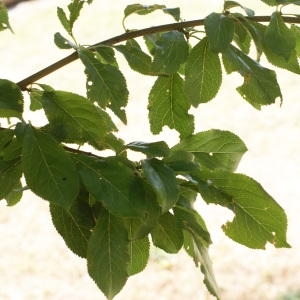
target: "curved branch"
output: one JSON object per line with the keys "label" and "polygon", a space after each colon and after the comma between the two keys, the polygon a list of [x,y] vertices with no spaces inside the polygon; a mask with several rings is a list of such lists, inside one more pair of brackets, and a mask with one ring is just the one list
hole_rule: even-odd
{"label": "curved branch", "polygon": [[[187,21],[176,23],[172,23],[133,31],[128,32],[103,41],[99,43],[92,45],[91,48],[100,45],[111,45],[115,44],[135,38],[151,34],[160,32],[164,32],[172,30],[182,30],[186,28],[204,25],[204,19],[197,20]],[[76,50],[75,52],[51,65],[28,77],[17,83],[20,89],[24,91],[27,86],[48,75],[70,63],[78,59],[78,54]],[[269,22],[271,17],[269,16],[255,16],[253,17],[243,17],[249,20],[257,22]],[[295,23],[300,24],[300,19],[296,17],[282,16],[283,20],[287,23]]]}

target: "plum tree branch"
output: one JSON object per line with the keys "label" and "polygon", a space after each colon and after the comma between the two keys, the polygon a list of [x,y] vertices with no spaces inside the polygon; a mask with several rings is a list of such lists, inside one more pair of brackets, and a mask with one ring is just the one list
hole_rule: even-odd
{"label": "plum tree branch", "polygon": [[[204,26],[204,19],[197,19],[199,20],[194,20],[168,24],[132,31],[128,32],[103,41],[98,43],[91,46],[91,48],[101,45],[112,45],[135,38],[155,33],[168,31],[175,30],[182,30],[186,28],[198,26]],[[78,54],[76,50],[75,52],[45,68],[30,76],[24,79],[17,83],[17,84],[22,91],[26,90],[27,86],[48,75],[70,63],[78,59]],[[269,22],[271,17],[269,16],[255,16],[253,17],[243,17],[249,20],[257,22]],[[287,23],[291,23],[300,24],[300,18],[295,17],[291,16],[282,16],[283,20]]]}

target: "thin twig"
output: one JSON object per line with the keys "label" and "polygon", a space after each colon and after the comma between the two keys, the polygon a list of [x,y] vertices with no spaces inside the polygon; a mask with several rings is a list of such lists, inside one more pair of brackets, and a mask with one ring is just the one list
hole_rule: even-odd
{"label": "thin twig", "polygon": [[[164,32],[174,30],[180,30],[191,27],[200,26],[204,26],[204,19],[200,19],[198,20],[186,21],[182,22],[174,23],[147,28],[128,32],[103,41],[96,44],[90,47],[92,48],[99,45],[111,45],[115,44],[135,38],[151,34],[160,32]],[[34,74],[24,79],[17,83],[17,84],[22,91],[26,90],[27,86],[52,73],[70,63],[78,59],[78,55],[77,50],[70,55],[41,70]],[[245,17],[246,19],[257,22],[269,22],[271,17],[269,16],[255,16],[253,17]],[[295,23],[300,24],[300,18],[288,16],[282,16],[283,20],[287,23]]]}

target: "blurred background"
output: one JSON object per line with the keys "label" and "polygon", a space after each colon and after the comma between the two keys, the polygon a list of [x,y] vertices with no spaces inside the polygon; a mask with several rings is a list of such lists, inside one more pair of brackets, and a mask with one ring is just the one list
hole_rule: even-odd
{"label": "blurred background", "polygon": [[[205,204],[200,198],[197,202],[197,209],[206,221],[214,242],[210,248],[210,253],[218,283],[224,300],[272,300],[300,300],[300,241],[299,237],[300,193],[300,142],[300,125],[299,76],[285,71],[278,71],[278,79],[284,99],[282,108],[278,102],[257,112],[237,94],[235,88],[242,84],[242,78],[236,74],[223,76],[223,83],[218,95],[213,101],[190,110],[196,114],[196,132],[213,128],[233,131],[244,141],[249,149],[237,170],[259,181],[266,190],[286,211],[289,222],[287,236],[292,249],[276,249],[268,244],[265,251],[249,249],[230,240],[222,232],[221,225],[234,217],[224,208]],[[66,299],[83,300],[87,299],[100,300],[106,299],[88,275],[85,261],[70,252],[52,224],[47,202],[26,191],[21,202],[13,207],[7,207],[5,201],[0,201],[0,300]],[[67,8],[68,0],[33,0],[18,4],[9,11],[11,24],[15,35],[8,31],[1,32],[0,55],[0,77],[17,82],[71,53],[67,50],[58,50],[53,41],[54,32],[60,32],[67,37],[56,16],[56,6]],[[130,278],[116,300],[155,300],[215,299],[205,290],[202,273],[183,251],[178,255],[168,255],[154,247],[146,271]],[[130,95],[128,107],[128,125],[116,124],[121,127],[119,135],[127,142],[164,140],[173,145],[178,142],[178,134],[166,128],[159,136],[151,136],[147,119],[147,96],[155,79],[132,72],[122,57],[118,55],[121,69],[126,76]],[[111,1],[95,0],[93,4],[84,8],[74,31],[77,40],[82,44],[92,44],[123,33],[122,22],[124,7],[136,1],[118,0]],[[77,61],[44,78],[39,82],[49,84],[55,88],[85,95],[85,77],[81,63]],[[180,6],[182,18],[188,20],[203,18],[213,11],[221,12],[224,0],[201,1],[191,0],[162,0],[141,2],[143,4],[164,4],[170,7]],[[126,21],[127,29],[137,29],[174,21],[160,11],[146,16],[132,16]],[[263,5],[261,1],[239,1],[256,11],[256,15],[271,14],[274,9]],[[45,124],[45,118],[38,113],[27,112],[25,119],[38,126]]]}

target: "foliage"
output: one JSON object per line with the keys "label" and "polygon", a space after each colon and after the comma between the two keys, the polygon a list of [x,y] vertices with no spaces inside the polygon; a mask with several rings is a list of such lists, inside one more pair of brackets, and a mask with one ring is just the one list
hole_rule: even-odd
{"label": "foliage", "polygon": [[[188,22],[182,21],[179,8],[168,8],[163,5],[149,5],[135,4],[125,7],[123,23],[125,34],[91,46],[81,47],[74,37],[73,27],[85,3],[91,4],[92,0],[72,0],[67,9],[57,7],[57,15],[69,39],[57,32],[54,37],[55,44],[62,49],[75,49],[68,60],[79,58],[85,67],[86,81],[86,97],[35,82],[67,63],[59,62],[54,67],[35,74],[18,83],[0,79],[0,117],[12,122],[12,126],[0,129],[0,167],[1,199],[6,199],[8,205],[14,205],[21,200],[23,191],[28,189],[49,202],[53,224],[68,246],[75,254],[87,259],[88,272],[107,298],[111,299],[120,292],[129,277],[144,270],[148,262],[150,242],[168,253],[177,253],[183,247],[202,271],[207,288],[217,299],[221,298],[208,252],[212,240],[203,218],[193,207],[198,194],[206,203],[220,205],[234,212],[234,218],[222,226],[224,233],[234,241],[254,249],[264,249],[268,241],[276,247],[290,247],[286,240],[287,220],[283,210],[258,182],[246,175],[234,173],[247,148],[241,139],[231,132],[213,129],[203,132],[194,132],[194,116],[189,113],[190,107],[211,101],[218,93],[222,80],[222,64],[227,74],[238,72],[245,80],[237,89],[238,93],[256,109],[283,99],[274,71],[261,65],[260,58],[262,54],[275,66],[300,75],[299,58],[300,33],[298,15],[285,17],[281,9],[288,5],[300,6],[300,1],[261,0],[277,9],[269,16],[255,18],[253,10],[233,1],[224,1],[223,12],[213,12],[204,19]],[[124,56],[130,68],[143,75],[157,77],[148,97],[149,121],[152,133],[158,135],[166,125],[180,134],[180,142],[171,148],[164,142],[133,141],[126,144],[114,134],[118,129],[111,117],[112,113],[126,125],[126,108],[129,93],[124,76],[120,70],[115,55],[116,50]],[[159,9],[177,22],[133,32],[125,28],[125,21],[133,14],[146,15]],[[24,120],[24,105],[37,113],[44,112],[48,120],[48,125],[36,127]],[[11,29],[6,8],[0,0],[0,30]],[[128,160],[127,150],[139,152],[145,157],[139,161]],[[94,148],[94,154],[78,148],[88,144]],[[249,56],[251,42],[256,50],[256,59]],[[111,149],[115,155],[103,156],[101,151]],[[26,103],[22,94],[26,91],[30,96],[30,103]],[[145,44],[141,45],[135,38],[142,36]],[[237,8],[242,9],[246,15],[235,12]],[[205,31],[198,31],[197,26],[203,26]]]}

